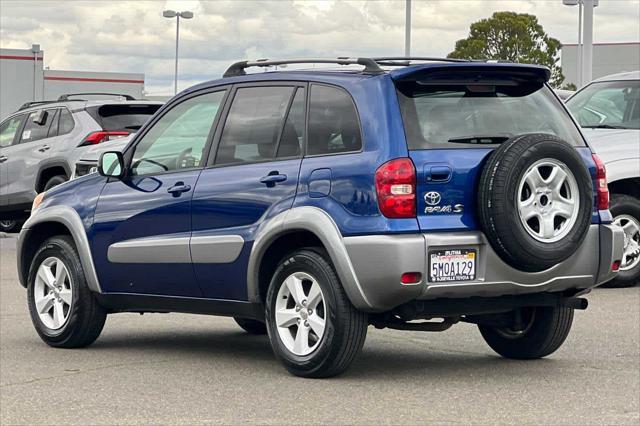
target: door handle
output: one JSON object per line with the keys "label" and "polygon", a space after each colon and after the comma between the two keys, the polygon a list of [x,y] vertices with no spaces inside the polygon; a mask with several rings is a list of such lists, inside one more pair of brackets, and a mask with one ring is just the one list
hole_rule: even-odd
{"label": "door handle", "polygon": [[287,175],[281,174],[279,174],[276,170],[275,172],[271,172],[269,175],[265,176],[260,179],[260,182],[266,184],[268,188],[269,187],[275,186],[277,182],[278,183],[283,182],[287,180]]}
{"label": "door handle", "polygon": [[1,156],[0,157],[0,163],[2,163],[8,160],[8,157],[7,157],[3,155]]}
{"label": "door handle", "polygon": [[44,145],[37,150],[40,152],[44,152],[50,149],[51,147],[48,145]]}
{"label": "door handle", "polygon": [[173,194],[174,196],[178,196],[182,193],[187,192],[191,190],[191,186],[187,185],[182,182],[177,182],[176,184],[167,189],[167,192]]}

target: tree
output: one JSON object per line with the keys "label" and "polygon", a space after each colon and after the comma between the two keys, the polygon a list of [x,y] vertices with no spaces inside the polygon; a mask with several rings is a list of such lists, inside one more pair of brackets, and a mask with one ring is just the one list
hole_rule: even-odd
{"label": "tree", "polygon": [[558,40],[547,35],[535,16],[527,14],[520,14],[513,12],[495,12],[491,17],[471,24],[469,35],[466,39],[458,40],[455,46],[455,50],[448,55],[449,58],[469,59],[490,59],[543,65],[549,67],[551,71],[550,84],[554,87],[560,87],[565,78],[558,63],[561,44]]}

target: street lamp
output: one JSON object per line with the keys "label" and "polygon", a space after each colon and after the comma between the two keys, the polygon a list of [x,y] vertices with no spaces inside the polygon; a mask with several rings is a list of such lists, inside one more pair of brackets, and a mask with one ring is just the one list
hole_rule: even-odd
{"label": "street lamp", "polygon": [[[592,79],[593,53],[593,9],[598,6],[600,0],[562,0],[563,4],[569,6],[579,5],[578,39],[577,54],[578,73],[577,77],[578,81],[578,89],[585,83],[589,83]],[[584,29],[583,26],[583,5],[584,7]]]}
{"label": "street lamp", "polygon": [[175,67],[174,90],[174,95],[177,94],[178,70],[178,57],[179,35],[179,24],[180,18],[187,19],[193,18],[194,14],[190,11],[186,11],[178,12],[171,10],[163,10],[163,17],[168,18],[176,18],[176,36],[175,59]]}

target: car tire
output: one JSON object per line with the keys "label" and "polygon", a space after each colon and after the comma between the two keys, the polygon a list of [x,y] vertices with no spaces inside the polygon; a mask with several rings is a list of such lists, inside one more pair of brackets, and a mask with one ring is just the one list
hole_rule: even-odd
{"label": "car tire", "polygon": [[617,288],[631,287],[640,283],[640,200],[632,196],[621,194],[612,194],[610,202],[610,208],[614,223],[622,226],[625,233],[625,256],[622,260],[622,264],[614,279],[602,285],[602,287]]}
{"label": "car tire", "polygon": [[496,253],[510,266],[526,272],[538,272],[549,268],[565,260],[575,253],[584,240],[590,224],[594,199],[591,177],[579,153],[571,145],[555,136],[544,134],[528,134],[510,138],[491,154],[481,173],[478,191],[478,215],[480,226]]}
{"label": "car tire", "polygon": [[28,306],[33,324],[38,334],[43,341],[52,347],[73,348],[88,346],[98,338],[105,323],[107,312],[97,301],[94,295],[88,288],[82,266],[73,239],[68,236],[56,236],[45,241],[36,252],[30,267],[27,290]]}
{"label": "car tire", "polygon": [[479,329],[484,339],[494,351],[505,358],[518,359],[538,359],[549,355],[556,351],[564,342],[570,331],[574,315],[574,309],[565,307],[538,307],[536,308],[525,308],[521,310],[524,321],[522,329],[517,331],[509,328],[500,328],[493,326],[479,325]]}
{"label": "car tire", "polygon": [[260,321],[246,318],[234,317],[235,322],[244,330],[248,333],[254,335],[263,335],[267,334],[266,324]]}
{"label": "car tire", "polygon": [[43,192],[45,192],[52,188],[65,182],[68,180],[66,176],[62,175],[56,175],[58,176],[54,176],[47,181],[43,189]]}
{"label": "car tire", "polygon": [[22,220],[12,219],[1,219],[0,222],[0,232],[12,233],[20,231],[23,222]]}
{"label": "car tire", "polygon": [[266,314],[267,328],[272,347],[276,356],[284,365],[287,370],[296,376],[318,378],[335,376],[346,370],[357,356],[365,342],[368,323],[366,314],[357,310],[350,302],[345,292],[326,252],[317,248],[306,248],[294,252],[284,258],[279,264],[272,278],[266,297]]}

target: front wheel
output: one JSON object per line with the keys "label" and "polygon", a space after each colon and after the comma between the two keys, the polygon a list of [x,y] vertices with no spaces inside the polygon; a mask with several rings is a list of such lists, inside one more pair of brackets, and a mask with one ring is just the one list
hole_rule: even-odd
{"label": "front wheel", "polygon": [[615,194],[611,196],[610,206],[610,210],[613,216],[613,223],[621,227],[624,233],[624,251],[619,270],[615,278],[607,283],[602,285],[602,287],[617,288],[630,287],[640,283],[640,199],[627,195]]}
{"label": "front wheel", "polygon": [[27,293],[29,310],[33,324],[38,334],[43,341],[52,347],[73,348],[87,346],[96,340],[102,331],[106,318],[106,310],[99,305],[86,283],[83,269],[73,240],[67,236],[56,236],[45,241],[36,252],[29,271]]}
{"label": "front wheel", "polygon": [[514,325],[509,327],[499,327],[483,325],[478,326],[484,339],[494,351],[505,358],[518,359],[535,359],[547,356],[556,351],[564,342],[570,331],[574,314],[574,309],[565,307],[539,307],[535,308],[524,308],[513,312],[514,318]]}
{"label": "front wheel", "polygon": [[281,261],[272,278],[266,298],[266,317],[268,334],[275,354],[291,373],[298,376],[318,378],[335,376],[346,370],[360,351],[365,341],[367,328],[367,315],[355,309],[347,297],[326,253],[322,249],[311,248],[296,251]]}

